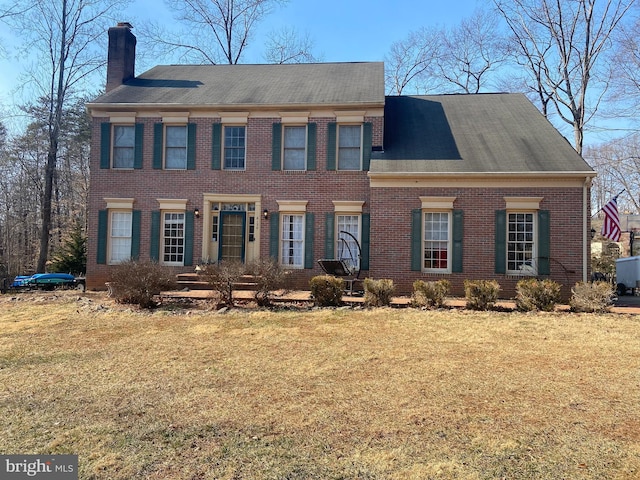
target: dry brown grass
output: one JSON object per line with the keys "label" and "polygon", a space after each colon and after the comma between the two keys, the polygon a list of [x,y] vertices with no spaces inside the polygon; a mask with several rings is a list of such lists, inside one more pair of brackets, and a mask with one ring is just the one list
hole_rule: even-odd
{"label": "dry brown grass", "polygon": [[205,310],[141,312],[116,305],[100,295],[49,297],[38,295],[0,298],[0,451],[4,453],[78,453],[81,479],[412,479],[631,479],[640,477],[640,320],[632,315],[545,313],[535,314],[399,309],[286,311],[235,311],[222,315]]}

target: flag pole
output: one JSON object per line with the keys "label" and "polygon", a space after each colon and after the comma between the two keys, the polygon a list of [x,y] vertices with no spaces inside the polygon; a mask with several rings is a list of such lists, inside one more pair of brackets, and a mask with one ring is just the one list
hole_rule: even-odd
{"label": "flag pole", "polygon": [[[611,198],[613,199],[611,200],[615,199],[617,203],[617,198],[623,193],[627,190],[626,189],[622,189],[618,194]],[[593,218],[601,212],[604,207],[601,207],[600,209],[591,216],[591,218]]]}

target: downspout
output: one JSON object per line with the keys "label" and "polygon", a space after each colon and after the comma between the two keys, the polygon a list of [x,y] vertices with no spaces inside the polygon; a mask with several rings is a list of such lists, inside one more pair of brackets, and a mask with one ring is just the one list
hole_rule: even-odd
{"label": "downspout", "polygon": [[583,188],[583,282],[587,282],[588,261],[590,257],[590,241],[588,229],[588,221],[590,218],[590,211],[587,210],[588,203],[588,192],[591,180],[591,177],[585,177]]}

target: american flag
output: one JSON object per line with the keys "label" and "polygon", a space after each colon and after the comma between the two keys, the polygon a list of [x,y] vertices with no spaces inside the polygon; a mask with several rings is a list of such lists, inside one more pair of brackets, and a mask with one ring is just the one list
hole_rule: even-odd
{"label": "american flag", "polygon": [[617,196],[609,201],[602,209],[605,215],[601,233],[606,238],[610,239],[611,241],[618,242],[620,238],[621,232],[619,214],[617,204]]}

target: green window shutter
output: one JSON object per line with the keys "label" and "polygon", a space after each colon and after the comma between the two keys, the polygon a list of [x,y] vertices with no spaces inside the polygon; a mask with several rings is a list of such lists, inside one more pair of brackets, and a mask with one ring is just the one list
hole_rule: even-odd
{"label": "green window shutter", "polygon": [[272,170],[277,171],[282,169],[281,164],[281,158],[282,136],[282,125],[279,123],[274,123],[272,129]]}
{"label": "green window shutter", "polygon": [[335,232],[335,214],[331,212],[326,213],[325,234],[325,259],[334,259],[335,253],[334,254]]}
{"label": "green window shutter", "polygon": [[139,259],[140,251],[141,225],[141,210],[132,210],[132,222],[131,245],[131,258],[135,260]]}
{"label": "green window shutter", "polygon": [[160,235],[161,213],[160,211],[151,211],[151,221],[150,244],[150,258],[155,261],[159,261],[160,245]]}
{"label": "green window shutter", "polygon": [[144,128],[144,124],[140,123],[136,123],[135,126],[134,166],[134,169],[143,169],[143,156]]}
{"label": "green window shutter", "polygon": [[270,232],[269,237],[270,241],[269,248],[270,256],[277,261],[279,260],[279,212],[274,212],[276,213],[271,214],[270,221]]}
{"label": "green window shutter", "polygon": [[222,126],[219,122],[212,125],[212,155],[211,170],[221,170],[222,141]]}
{"label": "green window shutter", "polygon": [[337,125],[335,122],[334,122],[332,122],[327,124],[327,163],[326,170],[336,170],[337,161],[336,160]]}
{"label": "green window shutter", "polygon": [[550,275],[550,260],[551,254],[550,250],[551,246],[550,223],[550,212],[547,210],[540,210],[538,213],[538,274],[543,275]]}
{"label": "green window shutter", "polygon": [[193,265],[193,255],[194,233],[194,211],[186,211],[185,214],[184,251],[184,265],[189,266]]}
{"label": "green window shutter", "polygon": [[100,169],[106,169],[110,168],[111,140],[111,123],[105,122],[101,124],[101,128],[100,161]]}
{"label": "green window shutter", "polygon": [[305,216],[305,237],[304,268],[307,269],[312,269],[314,266],[314,238],[315,224],[314,226],[315,217],[314,213],[307,212]]}
{"label": "green window shutter", "polygon": [[370,168],[370,164],[372,148],[372,132],[373,126],[371,122],[367,122],[363,124],[363,170],[367,172]]}
{"label": "green window shutter", "polygon": [[163,165],[163,123],[154,123],[153,159],[153,169],[162,169]]}
{"label": "green window shutter", "polygon": [[422,213],[421,209],[413,209],[411,212],[411,271],[422,271],[422,259],[423,255],[422,248]]}
{"label": "green window shutter", "polygon": [[307,127],[307,170],[312,171],[316,170],[316,151],[317,129],[317,123],[309,123]]}
{"label": "green window shutter", "polygon": [[459,273],[463,272],[463,248],[464,226],[464,219],[463,210],[453,210],[453,221],[452,228],[453,232],[452,255],[452,273]]}
{"label": "green window shutter", "polygon": [[196,137],[197,125],[194,123],[188,123],[187,128],[187,170],[195,170],[196,164]]}
{"label": "green window shutter", "polygon": [[506,273],[506,221],[507,217],[506,210],[496,210],[495,215],[495,273],[502,274]]}
{"label": "green window shutter", "polygon": [[96,260],[97,264],[106,264],[107,251],[108,231],[108,210],[100,210],[98,213],[98,221],[97,244],[97,258]]}
{"label": "green window shutter", "polygon": [[361,270],[369,270],[370,240],[370,214],[362,214],[362,223],[361,260]]}

